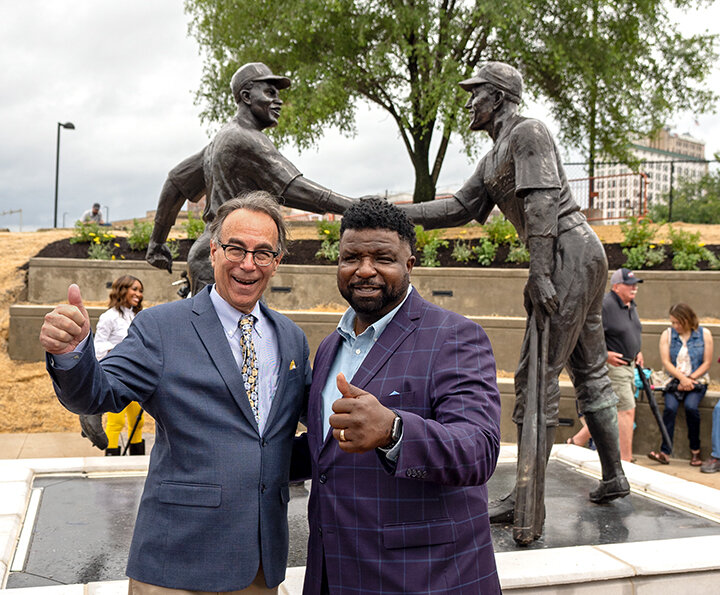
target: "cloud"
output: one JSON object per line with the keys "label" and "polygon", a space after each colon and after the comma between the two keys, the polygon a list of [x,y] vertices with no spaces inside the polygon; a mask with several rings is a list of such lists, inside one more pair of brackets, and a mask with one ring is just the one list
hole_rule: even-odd
{"label": "cloud", "polygon": [[[0,28],[0,109],[3,116],[0,138],[0,211],[23,208],[24,229],[52,226],[57,122],[73,121],[77,129],[61,131],[58,221],[65,213],[69,224],[95,201],[109,207],[111,220],[139,217],[156,206],[158,194],[169,168],[198,150],[209,140],[192,99],[203,69],[196,42],[187,36],[188,19],[179,0],[51,0],[25,0],[5,3]],[[393,121],[380,109],[359,105],[357,138],[348,138],[331,129],[315,148],[300,153],[289,145],[280,149],[307,177],[350,196],[391,192],[412,192],[414,181],[413,169]],[[448,151],[438,188],[457,187],[473,172],[474,161],[467,158],[457,142]],[[688,125],[692,134],[707,139],[709,154],[720,149],[720,122],[714,117],[700,117],[701,128]],[[541,105],[530,105],[524,113],[549,120]],[[15,225],[17,216],[0,217],[0,227]],[[548,121],[554,133],[558,128]],[[693,13],[686,18],[698,20]]]}

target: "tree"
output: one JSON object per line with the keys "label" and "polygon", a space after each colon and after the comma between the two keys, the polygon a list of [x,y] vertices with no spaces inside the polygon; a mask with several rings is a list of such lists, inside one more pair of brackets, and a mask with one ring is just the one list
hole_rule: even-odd
{"label": "tree", "polygon": [[[672,221],[680,221],[688,223],[720,224],[720,170],[706,174],[698,180],[680,179],[677,189],[673,189],[672,216]],[[662,223],[669,221],[669,195],[665,195],[660,202],[650,206],[650,216],[655,222]]]}
{"label": "tree", "polygon": [[[708,110],[718,97],[703,85],[716,58],[717,35],[701,35],[685,37],[678,32],[668,13],[671,3],[658,0],[609,2],[600,0],[550,0],[545,3],[549,16],[542,19],[540,14],[532,31],[522,32],[531,43],[522,48],[522,58],[530,85],[549,98],[552,114],[562,124],[561,138],[566,144],[582,149],[589,164],[589,177],[593,177],[597,156],[618,160],[632,166],[639,165],[629,149],[632,140],[659,130],[679,110],[691,110],[700,113]],[[691,2],[678,0],[674,5],[689,7]]]}
{"label": "tree", "polygon": [[[415,171],[414,201],[432,200],[451,134],[459,134],[470,154],[477,136],[469,133],[466,118],[459,117],[468,95],[456,85],[485,60],[505,60],[523,70],[530,93],[548,97],[567,143],[581,145],[590,137],[591,153],[625,146],[630,135],[648,123],[647,118],[633,119],[648,105],[656,105],[662,116],[688,103],[704,108],[713,95],[701,87],[713,53],[714,37],[682,38],[674,35],[661,0],[635,0],[620,4],[606,0],[593,3],[595,29],[588,28],[588,6],[576,0],[509,0],[504,2],[445,0],[186,0],[186,10],[191,16],[191,31],[207,56],[198,101],[204,105],[203,120],[220,123],[234,111],[228,85],[232,73],[241,63],[260,60],[293,78],[293,87],[286,93],[286,110],[275,133],[278,142],[292,140],[304,149],[317,141],[326,127],[335,126],[348,135],[355,132],[354,113],[358,98],[384,108],[394,119]],[[667,83],[653,86],[655,103],[649,104],[646,85],[653,76]],[[677,96],[683,77],[687,77],[684,94]],[[610,77],[620,71],[628,74],[622,79]],[[431,144],[437,136],[436,149],[431,155]],[[598,83],[592,72],[601,74]],[[647,24],[657,28],[647,32]]]}

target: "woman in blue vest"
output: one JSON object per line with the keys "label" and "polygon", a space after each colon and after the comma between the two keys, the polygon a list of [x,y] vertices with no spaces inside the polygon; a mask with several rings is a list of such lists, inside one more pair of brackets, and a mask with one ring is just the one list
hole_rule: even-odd
{"label": "woman in blue vest", "polygon": [[[659,348],[664,370],[672,377],[664,389],[665,408],[663,414],[663,420],[672,441],[676,416],[680,403],[684,405],[691,453],[690,466],[701,466],[699,430],[700,424],[699,404],[706,392],[709,381],[708,371],[710,367],[713,353],[713,341],[711,333],[699,325],[697,316],[690,306],[684,303],[679,303],[672,306],[669,311],[671,327],[662,332]],[[647,456],[663,464],[668,464],[672,446],[663,441],[660,454],[652,451]]]}

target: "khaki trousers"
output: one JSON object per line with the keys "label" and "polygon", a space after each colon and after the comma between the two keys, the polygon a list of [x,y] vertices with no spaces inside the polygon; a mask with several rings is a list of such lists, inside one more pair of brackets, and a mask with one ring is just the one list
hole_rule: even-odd
{"label": "khaki trousers", "polygon": [[[193,591],[163,587],[145,583],[129,578],[128,595],[214,595],[218,592],[200,591]],[[221,595],[234,595],[238,594],[251,595],[278,595],[278,587],[267,588],[262,567],[261,565],[257,574],[251,585],[243,589],[226,592],[222,592]]]}

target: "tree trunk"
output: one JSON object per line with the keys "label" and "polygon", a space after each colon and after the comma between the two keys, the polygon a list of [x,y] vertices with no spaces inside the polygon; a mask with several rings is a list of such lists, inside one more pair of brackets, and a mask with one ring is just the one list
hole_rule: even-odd
{"label": "tree trunk", "polygon": [[434,200],[436,188],[429,166],[429,159],[430,145],[429,141],[415,138],[415,150],[412,156],[412,160],[415,172],[415,184],[413,196],[413,202],[416,203]]}

